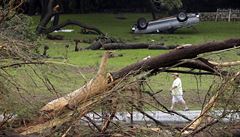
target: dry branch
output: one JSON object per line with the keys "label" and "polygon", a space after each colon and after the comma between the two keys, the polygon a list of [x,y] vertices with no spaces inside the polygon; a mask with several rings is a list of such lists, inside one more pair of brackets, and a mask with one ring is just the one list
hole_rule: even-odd
{"label": "dry branch", "polygon": [[[228,91],[228,83],[232,83],[231,82],[236,80],[236,79],[240,74],[239,72],[235,74],[234,78],[229,79],[231,80],[226,80],[226,82],[221,85],[218,89],[216,94],[213,96],[211,98],[207,104],[205,105],[200,114],[197,118],[196,118],[190,123],[182,129],[182,134],[190,134],[199,127],[202,123],[204,121],[208,118],[207,114],[209,113],[211,109],[213,109],[216,104],[218,100],[219,96],[223,95],[224,92]],[[192,131],[187,131],[187,129],[189,129]]]}
{"label": "dry branch", "polygon": [[69,25],[75,25],[83,28],[87,28],[86,29],[94,31],[101,35],[106,35],[97,28],[96,27],[84,24],[78,21],[70,20],[68,20],[64,22],[55,26],[50,27],[46,29],[45,28],[45,32],[44,30],[43,33],[48,34],[55,31],[56,30],[57,30]]}
{"label": "dry branch", "polygon": [[216,66],[221,67],[228,67],[240,65],[240,61],[228,62],[223,62],[219,63],[211,61],[208,62]]}
{"label": "dry branch", "polygon": [[49,112],[54,111],[58,111],[67,106],[71,108],[72,108],[77,104],[83,102],[93,95],[99,94],[100,93],[107,89],[108,85],[108,81],[105,70],[106,70],[107,58],[109,53],[108,52],[103,56],[99,70],[96,77],[88,82],[88,83],[79,89],[65,96],[52,101],[45,105],[41,110],[42,111]]}
{"label": "dry branch", "polygon": [[95,99],[84,102],[85,103],[81,105],[74,111],[69,110],[62,114],[52,119],[45,121],[47,122],[42,121],[40,122],[44,122],[36,125],[30,126],[29,126],[26,128],[21,128],[16,130],[23,135],[25,135],[35,133],[41,133],[45,130],[47,129],[51,129],[53,127],[61,125],[69,121],[74,120],[74,121],[78,118],[74,117],[75,113],[75,111],[79,112],[78,117],[82,117],[91,110],[92,107],[98,102],[99,98],[100,97],[96,97]]}

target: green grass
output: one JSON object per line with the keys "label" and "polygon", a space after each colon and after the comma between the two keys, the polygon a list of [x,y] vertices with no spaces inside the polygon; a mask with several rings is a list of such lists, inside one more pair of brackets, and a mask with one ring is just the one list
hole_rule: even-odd
{"label": "green grass", "polygon": [[[114,14],[83,14],[73,15],[61,15],[61,21],[69,19],[78,20],[83,23],[95,26],[108,35],[127,42],[153,42],[163,42],[167,45],[188,44],[186,43],[197,44],[212,41],[219,41],[231,38],[240,38],[240,22],[202,22],[195,26],[197,31],[191,28],[185,28],[177,30],[175,34],[138,34],[138,35],[130,33],[131,27],[139,17],[145,17],[150,19],[151,15],[149,14],[124,14],[128,18],[125,20],[120,20],[116,19]],[[98,36],[96,35],[84,35],[80,33],[80,29],[76,26],[69,26],[66,28],[74,29],[75,31],[71,33],[52,33],[55,34],[60,34],[65,36],[65,40],[61,41],[51,41],[43,39],[41,43],[50,47],[48,55],[52,57],[67,57],[67,60],[59,59],[50,59],[50,60],[70,63],[79,66],[79,68],[74,68],[58,65],[58,69],[53,69],[50,67],[45,67],[37,70],[37,73],[47,75],[54,85],[58,93],[64,94],[72,91],[83,85],[85,81],[79,72],[82,72],[88,80],[95,75],[102,56],[104,52],[103,50],[91,51],[84,51],[74,52],[74,44],[73,39],[92,39]],[[192,108],[200,108],[198,98],[202,98],[215,78],[211,76],[196,77],[191,75],[186,75],[182,74],[181,77],[187,101],[191,109]],[[10,72],[17,80],[21,81],[21,84],[31,92],[30,98],[33,102],[36,100],[41,100],[41,105],[57,96],[53,93],[50,93],[40,79],[34,76],[34,78],[39,86],[34,85],[28,75],[34,75],[30,68],[23,67],[20,69],[14,70],[10,70]],[[116,71],[128,65],[139,61],[148,56],[155,56],[169,52],[170,51],[156,50],[117,50],[113,52],[124,56],[109,59],[108,68],[108,72]],[[162,73],[149,79],[149,83],[154,91],[163,90],[159,96],[159,97],[168,107],[170,104],[170,100],[169,89],[173,80],[169,73]],[[238,50],[230,51],[214,55],[209,54],[207,58],[217,61],[229,61],[240,60],[239,49]],[[24,104],[15,102],[16,112],[26,113],[22,109]],[[80,43],[81,48],[90,45],[85,43]],[[33,17],[35,24],[37,24],[39,17]],[[15,100],[16,96],[11,96],[8,100]],[[66,50],[65,45],[71,46]],[[44,47],[40,47],[41,51]]]}

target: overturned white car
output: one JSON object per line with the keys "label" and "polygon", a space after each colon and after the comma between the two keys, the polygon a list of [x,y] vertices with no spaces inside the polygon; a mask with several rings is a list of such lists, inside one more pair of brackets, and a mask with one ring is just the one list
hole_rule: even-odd
{"label": "overturned white car", "polygon": [[200,14],[192,14],[194,13],[188,14],[184,12],[180,12],[176,17],[172,17],[160,19],[152,21],[148,21],[144,18],[139,18],[137,22],[132,28],[133,33],[172,33],[179,28],[186,27],[190,27],[200,22],[199,15]]}

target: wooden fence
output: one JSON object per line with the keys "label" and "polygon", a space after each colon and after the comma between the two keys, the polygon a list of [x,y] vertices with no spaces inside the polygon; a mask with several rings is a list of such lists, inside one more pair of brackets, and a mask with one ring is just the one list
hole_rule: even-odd
{"label": "wooden fence", "polygon": [[240,10],[238,9],[217,9],[217,11],[215,12],[205,12],[201,13],[200,19],[202,20],[200,21],[229,21],[227,22],[236,21],[240,21]]}

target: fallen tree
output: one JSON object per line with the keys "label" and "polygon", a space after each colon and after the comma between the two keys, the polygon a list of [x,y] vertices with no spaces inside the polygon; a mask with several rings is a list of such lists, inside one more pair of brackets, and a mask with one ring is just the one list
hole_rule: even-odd
{"label": "fallen tree", "polygon": [[101,38],[97,38],[94,42],[93,40],[92,44],[88,47],[85,49],[93,50],[97,50],[101,49],[103,45],[107,43],[111,43],[115,42],[115,40],[110,38],[104,37],[99,37]]}
{"label": "fallen tree", "polygon": [[158,50],[160,49],[162,50],[166,50],[173,49],[179,46],[166,46],[162,44],[156,44],[140,43],[105,43],[107,44],[103,44],[102,48],[105,50],[109,50],[124,49],[143,49],[156,50],[154,49]]}
{"label": "fallen tree", "polygon": [[[54,100],[45,105],[41,110],[44,115],[40,118],[42,119],[41,124],[36,124],[20,130],[23,134],[29,134],[37,132],[41,132],[47,128],[51,128],[58,125],[61,125],[72,120],[76,115],[75,113],[77,112],[77,117],[80,118],[85,114],[91,110],[103,98],[111,94],[113,90],[120,81],[131,75],[136,75],[142,72],[150,71],[162,68],[166,69],[176,67],[187,67],[187,68],[204,70],[214,74],[221,75],[221,70],[222,68],[218,65],[212,63],[206,59],[198,58],[198,55],[205,53],[233,48],[240,46],[240,39],[231,39],[221,42],[214,42],[192,46],[182,47],[173,50],[168,53],[153,57],[128,66],[123,68],[118,71],[109,73],[107,74],[105,70],[108,54],[104,55],[100,68],[96,77],[91,80],[85,85],[79,89],[63,97]],[[96,100],[97,97],[100,100]],[[47,117],[43,116],[47,115]]]}
{"label": "fallen tree", "polygon": [[[132,72],[136,73],[137,70],[139,72],[144,71],[148,71],[154,69],[160,68],[169,67],[176,65],[181,62],[182,60],[187,59],[193,59],[197,57],[199,55],[204,53],[222,50],[231,48],[238,47],[240,46],[240,39],[232,39],[221,42],[212,42],[204,44],[189,46],[185,47],[181,47],[173,50],[168,53],[157,56],[134,64],[132,64],[119,70],[120,71],[112,72],[111,75],[114,81],[115,80],[121,78],[127,75]],[[210,63],[205,60],[205,62],[201,61],[205,64],[211,68],[212,68],[216,65],[214,65]],[[186,67],[192,67],[186,64]],[[196,67],[200,67],[200,65],[196,65]],[[181,63],[181,65],[184,65],[184,63]]]}
{"label": "fallen tree", "polygon": [[98,38],[93,42],[92,43],[89,47],[88,47],[84,49],[97,50],[101,50],[99,49],[108,50],[114,50],[134,49],[141,49],[158,50],[168,50],[173,49],[178,47],[178,45],[174,46],[166,46],[162,43],[158,44],[146,43],[125,43],[111,38],[105,37],[102,37]]}

